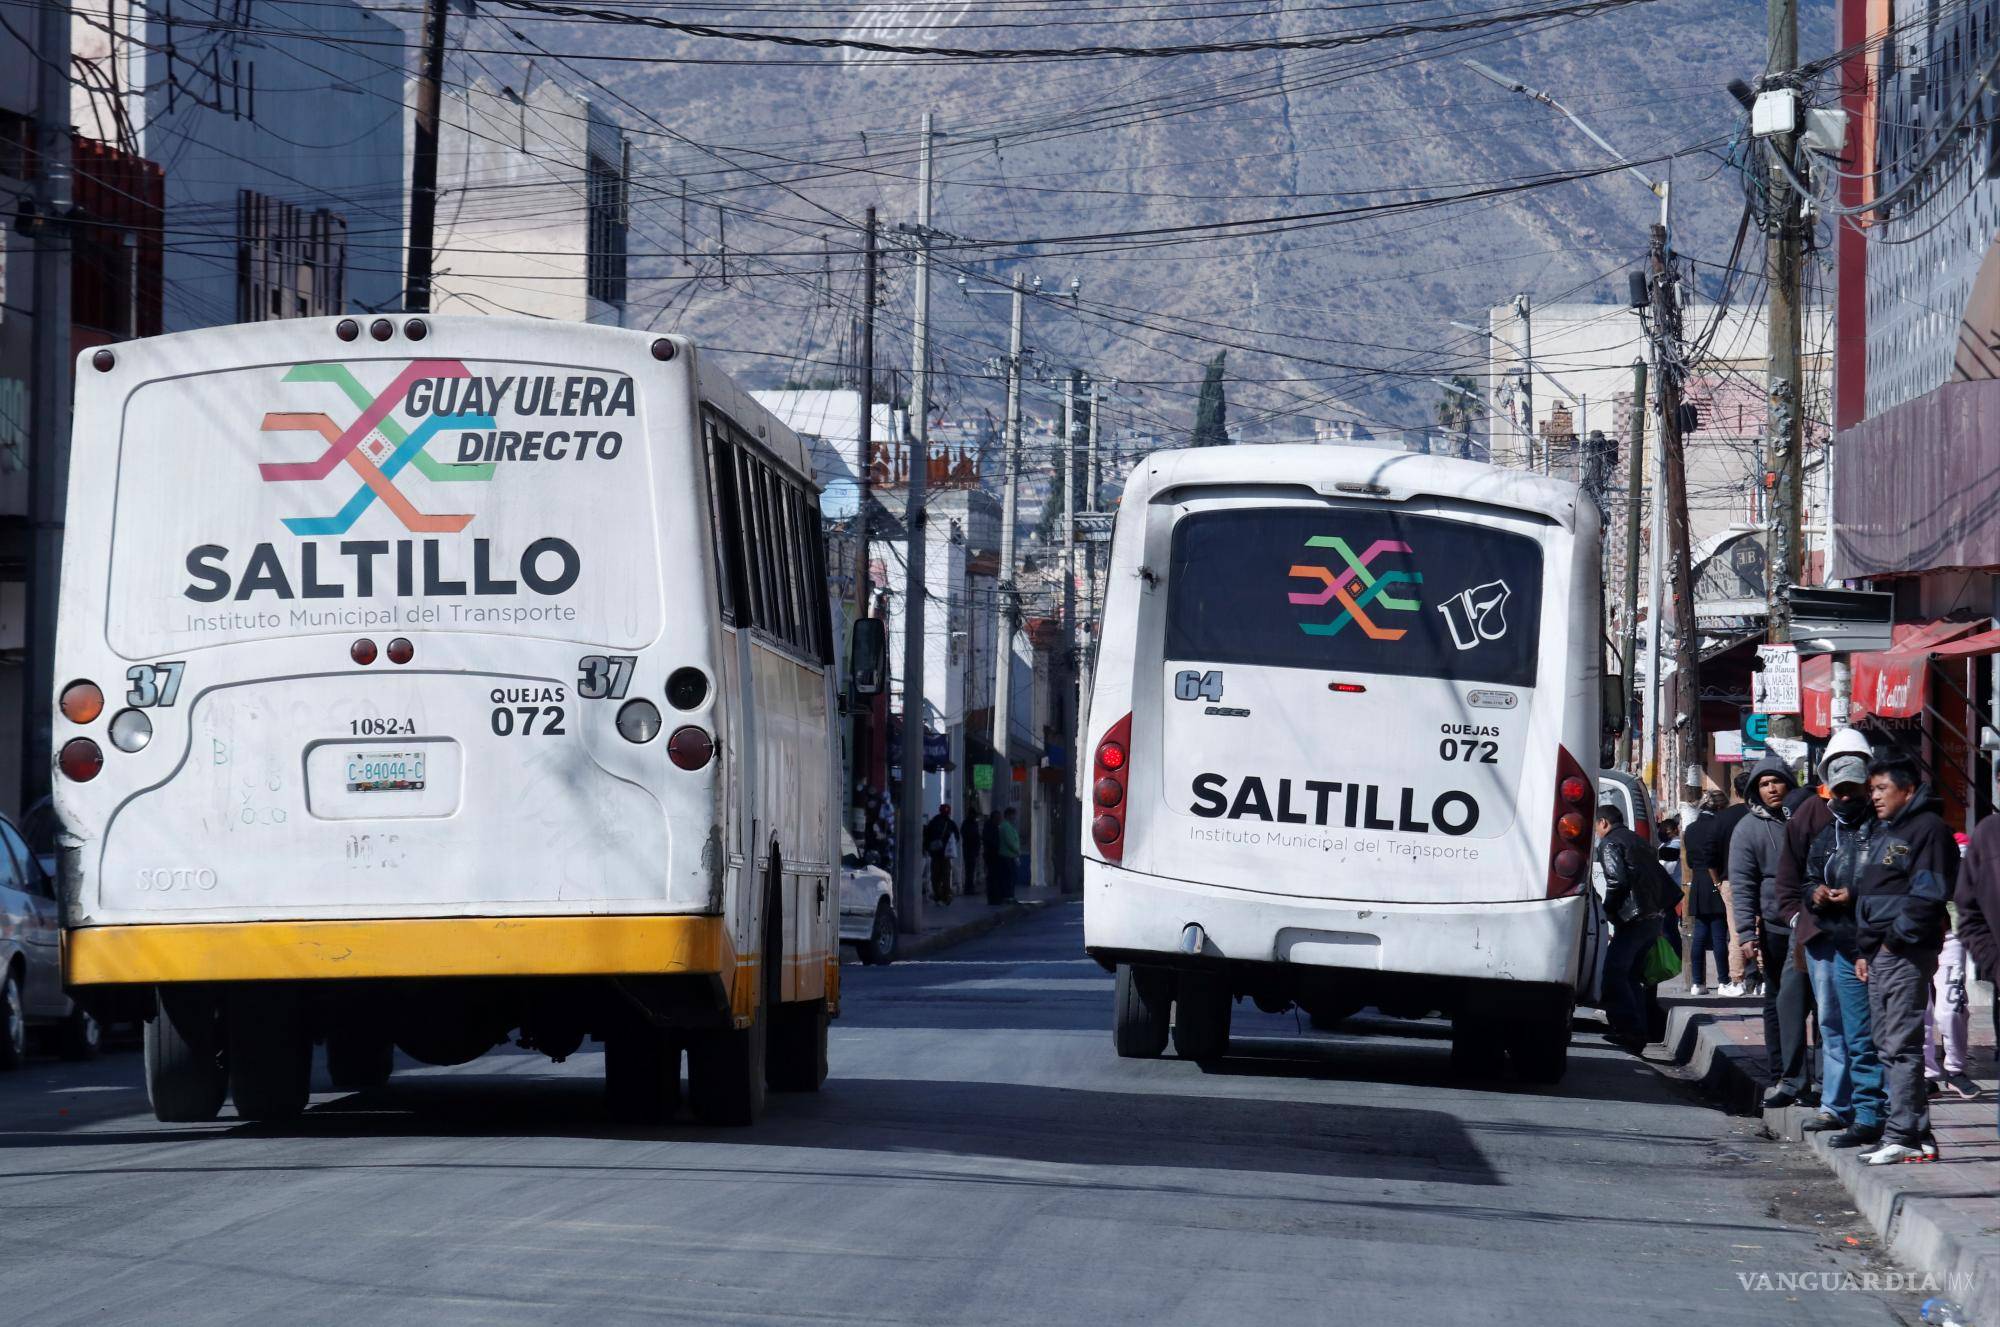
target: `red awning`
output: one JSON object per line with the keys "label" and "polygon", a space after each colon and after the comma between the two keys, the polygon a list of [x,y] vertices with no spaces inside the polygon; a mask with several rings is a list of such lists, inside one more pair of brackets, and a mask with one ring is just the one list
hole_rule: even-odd
{"label": "red awning", "polygon": [[1939,647],[1932,652],[1936,657],[1960,659],[1992,655],[2000,652],[2000,630],[1992,630],[1953,641]]}
{"label": "red awning", "polygon": [[[1928,663],[1932,655],[1973,655],[2000,652],[2000,630],[1972,635],[1981,624],[1977,622],[1898,623],[1892,628],[1893,647],[1889,651],[1853,655],[1851,721],[1873,715],[1885,718],[1910,718],[1922,714],[1926,698]],[[1831,656],[1820,655],[1807,659],[1801,667],[1805,729],[1816,736],[1827,736],[1830,731],[1831,689]],[[1981,649],[1973,643],[1995,638]]]}

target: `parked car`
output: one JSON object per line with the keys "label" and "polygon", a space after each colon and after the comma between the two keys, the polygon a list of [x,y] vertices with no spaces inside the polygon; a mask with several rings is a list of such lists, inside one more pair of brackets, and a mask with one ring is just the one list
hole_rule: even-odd
{"label": "parked car", "polygon": [[839,935],[841,942],[855,944],[860,961],[873,966],[893,961],[897,948],[898,921],[895,909],[892,877],[873,853],[865,862],[850,833],[843,829]]}
{"label": "parked car", "polygon": [[26,1057],[31,1033],[44,1034],[64,1058],[88,1058],[98,1051],[102,1031],[93,1016],[70,999],[63,987],[60,957],[60,917],[54,882],[13,822],[0,815],[0,1070],[18,1067]]}
{"label": "parked car", "polygon": [[1614,770],[1602,770],[1599,775],[1599,801],[1617,805],[1624,813],[1627,824],[1642,841],[1653,844],[1655,836],[1654,812],[1650,795],[1643,781],[1631,774]]}

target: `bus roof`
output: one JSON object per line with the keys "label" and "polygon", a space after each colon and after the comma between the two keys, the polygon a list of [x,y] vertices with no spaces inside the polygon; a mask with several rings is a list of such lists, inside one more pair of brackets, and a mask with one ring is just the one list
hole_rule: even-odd
{"label": "bus roof", "polygon": [[1363,496],[1400,502],[1421,496],[1482,503],[1536,513],[1574,533],[1578,517],[1581,488],[1567,480],[1484,463],[1367,447],[1308,444],[1249,444],[1165,450],[1150,454],[1132,472],[1125,491],[1125,502],[1149,503],[1174,490],[1196,487],[1301,486],[1329,496]]}

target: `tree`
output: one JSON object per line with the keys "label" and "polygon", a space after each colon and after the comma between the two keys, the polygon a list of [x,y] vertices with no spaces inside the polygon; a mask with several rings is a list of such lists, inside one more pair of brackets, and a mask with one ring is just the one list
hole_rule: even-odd
{"label": "tree", "polygon": [[1458,434],[1451,454],[1468,460],[1473,455],[1472,430],[1479,413],[1479,399],[1476,380],[1466,374],[1456,374],[1449,387],[1445,388],[1435,406],[1436,417],[1443,428]]}
{"label": "tree", "polygon": [[1224,383],[1224,364],[1226,351],[1218,351],[1217,355],[1207,363],[1199,393],[1191,445],[1197,447],[1229,445],[1231,441],[1227,432],[1227,407]]}

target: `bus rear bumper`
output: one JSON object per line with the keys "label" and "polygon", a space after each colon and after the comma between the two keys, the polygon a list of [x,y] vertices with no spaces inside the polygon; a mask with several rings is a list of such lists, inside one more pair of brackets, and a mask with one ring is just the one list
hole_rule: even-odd
{"label": "bus rear bumper", "polygon": [[183,983],[411,978],[733,974],[738,965],[721,916],[624,915],[185,923],[80,927],[64,932],[62,961],[65,984],[72,987]]}
{"label": "bus rear bumper", "polygon": [[[1305,899],[1211,886],[1133,872],[1085,859],[1085,950],[1104,961],[1144,961],[1148,955],[1193,966],[1272,963],[1467,980],[1515,982],[1576,988],[1587,903],[1583,897],[1483,904],[1407,904]],[[1190,924],[1201,927],[1201,953],[1188,956],[1181,947]]]}

